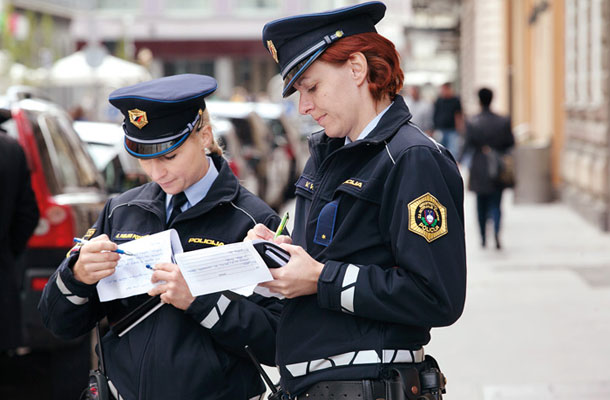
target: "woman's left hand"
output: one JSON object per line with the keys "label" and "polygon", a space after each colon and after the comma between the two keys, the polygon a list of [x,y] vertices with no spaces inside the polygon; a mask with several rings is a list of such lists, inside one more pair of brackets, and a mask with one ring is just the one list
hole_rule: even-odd
{"label": "woman's left hand", "polygon": [[283,249],[290,253],[290,260],[285,266],[278,268],[271,268],[270,271],[274,279],[273,281],[262,283],[258,285],[268,288],[270,291],[284,295],[287,298],[293,298],[317,293],[317,286],[318,280],[324,266],[324,264],[318,262],[309,255],[302,247],[288,244],[279,244]]}
{"label": "woman's left hand", "polygon": [[151,280],[154,283],[164,281],[160,283],[148,292],[151,297],[159,294],[162,301],[182,310],[186,310],[195,299],[192,295],[177,264],[165,263],[155,264],[153,274]]}

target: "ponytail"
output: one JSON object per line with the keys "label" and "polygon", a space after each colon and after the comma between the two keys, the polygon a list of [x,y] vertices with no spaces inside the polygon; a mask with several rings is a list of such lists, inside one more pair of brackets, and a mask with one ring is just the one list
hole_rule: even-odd
{"label": "ponytail", "polygon": [[[219,156],[223,156],[223,151],[216,141],[216,140],[212,132],[212,142],[210,146],[206,149],[208,154],[215,154]],[[203,126],[211,126],[211,122],[209,113],[207,109],[200,112],[200,120],[197,126],[199,131]]]}

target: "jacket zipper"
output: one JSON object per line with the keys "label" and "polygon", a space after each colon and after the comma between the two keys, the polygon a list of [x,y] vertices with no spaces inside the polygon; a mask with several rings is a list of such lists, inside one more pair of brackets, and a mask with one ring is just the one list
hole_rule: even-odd
{"label": "jacket zipper", "polygon": [[156,323],[158,318],[158,314],[157,312],[153,314],[154,319],[152,323],[152,328],[147,338],[144,348],[142,358],[140,363],[139,372],[139,384],[138,391],[137,395],[139,400],[147,400],[143,396],[143,391],[145,375],[144,370],[145,359],[147,358],[147,350],[151,342],[154,332],[155,334],[157,324]]}

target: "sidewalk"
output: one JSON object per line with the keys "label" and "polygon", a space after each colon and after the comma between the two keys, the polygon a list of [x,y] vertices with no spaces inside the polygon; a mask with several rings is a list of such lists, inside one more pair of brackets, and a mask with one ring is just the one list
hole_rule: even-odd
{"label": "sidewalk", "polygon": [[491,242],[486,250],[480,247],[474,196],[468,192],[465,204],[468,264],[468,286],[466,307],[463,315],[457,323],[448,328],[433,329],[431,342],[425,349],[437,358],[448,379],[446,400],[547,400],[602,400],[610,397],[610,235],[601,233],[561,203],[526,205],[513,205],[511,191],[507,191],[503,203],[502,250],[497,251]]}

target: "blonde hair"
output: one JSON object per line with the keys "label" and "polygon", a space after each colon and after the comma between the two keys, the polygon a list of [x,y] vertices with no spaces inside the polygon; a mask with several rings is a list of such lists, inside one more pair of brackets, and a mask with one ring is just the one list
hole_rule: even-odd
{"label": "blonde hair", "polygon": [[[209,113],[207,109],[200,112],[200,119],[197,125],[197,132],[200,132],[204,126],[211,126],[211,122]],[[219,156],[223,156],[223,151],[221,147],[217,143],[212,130],[212,142],[210,146],[206,149],[208,154],[215,154]]]}

